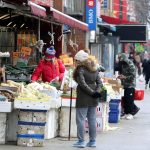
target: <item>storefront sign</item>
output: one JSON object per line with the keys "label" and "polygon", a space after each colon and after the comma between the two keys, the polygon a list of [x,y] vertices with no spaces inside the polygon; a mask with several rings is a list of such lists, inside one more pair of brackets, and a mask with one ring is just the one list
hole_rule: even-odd
{"label": "storefront sign", "polygon": [[48,7],[53,7],[53,4],[54,0],[30,0],[30,1],[39,5],[40,5]]}
{"label": "storefront sign", "polygon": [[89,28],[89,30],[96,30],[96,26],[97,16],[96,12],[97,14],[96,9],[96,0],[86,0],[86,23],[88,24]]}

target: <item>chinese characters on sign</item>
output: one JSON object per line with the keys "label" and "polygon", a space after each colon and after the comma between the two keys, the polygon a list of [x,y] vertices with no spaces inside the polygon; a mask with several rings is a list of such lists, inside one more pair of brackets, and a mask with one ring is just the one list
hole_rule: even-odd
{"label": "chinese characters on sign", "polygon": [[96,30],[96,19],[97,21],[96,17],[97,19],[96,8],[96,0],[86,0],[86,23],[88,24],[89,28],[89,30]]}

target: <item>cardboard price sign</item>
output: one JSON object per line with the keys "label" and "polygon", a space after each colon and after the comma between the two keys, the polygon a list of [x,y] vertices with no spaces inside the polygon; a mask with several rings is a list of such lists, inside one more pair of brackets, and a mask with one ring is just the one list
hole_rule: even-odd
{"label": "cardboard price sign", "polygon": [[28,47],[22,47],[21,49],[21,53],[25,55],[30,56],[32,49]]}
{"label": "cardboard price sign", "polygon": [[20,55],[20,52],[13,52],[13,59],[18,59]]}

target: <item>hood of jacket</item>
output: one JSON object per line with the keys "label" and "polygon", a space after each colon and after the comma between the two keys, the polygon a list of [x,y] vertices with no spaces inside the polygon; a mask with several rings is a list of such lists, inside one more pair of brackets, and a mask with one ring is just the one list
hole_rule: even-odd
{"label": "hood of jacket", "polygon": [[76,82],[77,73],[80,68],[85,68],[91,72],[93,72],[97,71],[98,67],[97,68],[98,65],[95,60],[93,60],[90,58],[86,59],[85,61],[81,62],[80,63],[75,69],[73,73],[73,78]]}
{"label": "hood of jacket", "polygon": [[121,53],[120,56],[120,61],[122,62],[126,62],[124,63],[130,64],[131,62],[131,61],[127,56],[125,53]]}
{"label": "hood of jacket", "polygon": [[77,67],[83,67],[92,72],[96,71],[98,67],[97,68],[98,65],[96,61],[97,60],[94,60],[90,58],[86,59],[85,61],[81,62],[80,63]]}

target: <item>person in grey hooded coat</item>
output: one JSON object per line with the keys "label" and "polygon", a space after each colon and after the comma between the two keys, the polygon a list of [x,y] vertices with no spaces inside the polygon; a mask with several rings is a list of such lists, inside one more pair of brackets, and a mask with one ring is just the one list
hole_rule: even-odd
{"label": "person in grey hooded coat", "polygon": [[[98,104],[98,100],[101,95],[100,94],[100,90],[102,87],[103,86],[100,78],[99,71],[97,68],[97,64],[95,64],[95,62],[89,58],[88,59],[88,54],[86,53],[82,50],[80,50],[75,56],[76,63],[78,63],[77,67],[75,68],[73,76],[74,80],[78,83],[77,90],[76,109],[76,115],[77,131],[77,135],[78,141],[73,145],[76,147],[82,147],[82,148],[86,146],[91,147],[96,147],[96,108]],[[85,133],[84,129],[86,117],[87,117],[88,121],[89,129],[89,142],[86,144],[85,145],[84,134]]]}
{"label": "person in grey hooded coat", "polygon": [[134,65],[132,61],[129,59],[128,58],[125,53],[121,53],[123,54],[120,54],[120,58],[122,70],[121,74],[117,77],[120,79],[121,79],[122,85],[124,89],[123,108],[124,106],[124,117],[121,118],[124,118],[129,119],[133,119],[133,116],[138,113],[138,111],[141,109],[135,105],[134,100],[134,96],[136,84],[136,70]]}

